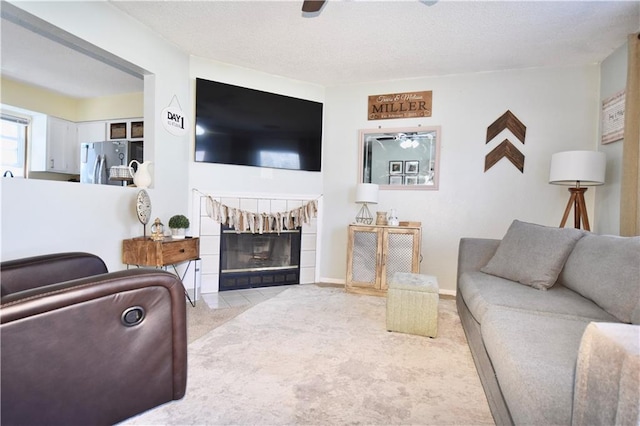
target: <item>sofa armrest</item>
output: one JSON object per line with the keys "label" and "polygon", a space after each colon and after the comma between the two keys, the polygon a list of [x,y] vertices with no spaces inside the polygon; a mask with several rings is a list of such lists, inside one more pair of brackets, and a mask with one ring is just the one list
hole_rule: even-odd
{"label": "sofa armrest", "polygon": [[[186,388],[186,313],[184,291],[181,281],[174,275],[161,270],[135,269],[98,275],[18,292],[2,298],[0,309],[0,331],[2,336],[0,360],[2,366],[1,385],[2,424],[113,424],[153,407],[183,396]],[[124,315],[131,307],[144,313],[138,323],[124,320]]]}
{"label": "sofa armrest", "polygon": [[75,279],[108,272],[105,264],[99,257],[92,254],[79,252],[71,252],[69,253],[60,253],[37,256],[27,258],[5,261],[0,264],[1,281],[0,286],[0,297],[24,290]]}
{"label": "sofa armrest", "polygon": [[478,271],[488,263],[495,253],[499,245],[501,240],[493,239],[469,238],[461,238],[459,245],[457,274],[458,280],[463,273],[474,271]]}
{"label": "sofa armrest", "polygon": [[572,417],[572,425],[640,425],[640,326],[621,323],[592,323],[587,326],[581,341],[576,369]]}

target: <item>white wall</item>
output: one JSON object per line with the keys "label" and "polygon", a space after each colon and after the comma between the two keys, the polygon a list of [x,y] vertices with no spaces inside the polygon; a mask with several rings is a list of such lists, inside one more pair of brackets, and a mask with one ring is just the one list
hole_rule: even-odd
{"label": "white wall", "polygon": [[[621,140],[603,145],[599,143],[598,150],[607,153],[607,164],[605,180],[605,184],[597,188],[595,208],[595,225],[598,232],[604,234],[620,235],[620,198],[622,171],[622,160],[623,142]],[[627,76],[628,44],[625,43],[601,63],[600,98],[599,109],[601,106],[601,102],[618,92],[625,89]],[[600,142],[602,132],[600,115],[598,117],[599,129],[598,136]]]}
{"label": "white wall", "polygon": [[[154,161],[154,184],[149,191],[153,205],[152,218],[158,216],[166,222],[172,214],[187,212],[189,196],[187,163],[190,149],[188,136],[176,137],[165,131],[159,120],[162,109],[168,106],[175,94],[184,108],[191,101],[187,56],[106,2],[18,2],[16,6],[56,26],[145,69],[151,74],[145,78],[145,158]],[[58,251],[89,251],[102,257],[110,270],[122,269],[121,256],[121,240],[143,234],[135,214],[134,202],[138,190],[130,188],[84,185],[61,182],[3,179],[1,185],[2,219],[2,260]]]}
{"label": "white wall", "polygon": [[[511,222],[515,219],[558,227],[569,196],[567,188],[548,184],[549,163],[552,154],[559,151],[577,149],[596,149],[598,106],[598,66],[593,66],[511,71],[385,82],[327,88],[326,93],[324,191],[325,212],[322,229],[321,277],[334,281],[344,281],[346,270],[347,225],[354,220],[358,207],[354,202],[358,165],[358,129],[379,127],[390,128],[439,125],[442,129],[439,191],[380,191],[377,210],[396,209],[400,220],[422,221],[423,232],[421,272],[438,275],[440,288],[454,291],[459,239],[463,236],[501,238]],[[432,118],[368,121],[366,112],[368,95],[433,90],[433,113]],[[484,173],[484,156],[506,137],[526,155],[523,174],[505,158]],[[528,128],[524,146],[509,131],[504,131],[489,143],[485,144],[487,127],[507,110],[511,110]],[[593,217],[593,192],[590,188],[586,195],[590,216]]]}

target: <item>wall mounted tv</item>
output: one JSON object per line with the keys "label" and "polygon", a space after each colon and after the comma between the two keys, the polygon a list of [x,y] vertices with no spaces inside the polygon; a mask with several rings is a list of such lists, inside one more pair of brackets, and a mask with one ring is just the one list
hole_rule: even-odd
{"label": "wall mounted tv", "polygon": [[321,171],[323,103],[300,99],[197,78],[196,83],[196,117],[195,162],[204,162],[311,171]]}

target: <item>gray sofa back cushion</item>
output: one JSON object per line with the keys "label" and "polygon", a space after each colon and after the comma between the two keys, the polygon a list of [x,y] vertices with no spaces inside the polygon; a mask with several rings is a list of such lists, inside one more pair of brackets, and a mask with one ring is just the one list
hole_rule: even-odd
{"label": "gray sofa back cushion", "polygon": [[640,324],[640,237],[623,237],[588,234],[577,243],[569,256],[559,277],[559,282],[563,285],[591,300],[621,321],[627,323]]}
{"label": "gray sofa back cushion", "polygon": [[499,245],[495,254],[485,267],[481,268],[482,272],[514,281],[533,287],[540,290],[545,290],[553,286],[576,242],[584,235],[583,231],[570,228],[556,228],[533,224],[514,220]]}

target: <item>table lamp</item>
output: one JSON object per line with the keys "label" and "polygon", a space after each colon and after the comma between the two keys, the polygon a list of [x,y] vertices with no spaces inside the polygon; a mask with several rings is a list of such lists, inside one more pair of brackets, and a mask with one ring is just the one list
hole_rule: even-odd
{"label": "table lamp", "polygon": [[588,189],[587,186],[594,186],[604,184],[606,164],[606,156],[604,152],[590,151],[566,151],[553,154],[551,160],[549,183],[560,185],[567,185],[572,186],[568,189],[571,194],[562,219],[560,227],[564,227],[572,206],[574,209],[574,227],[580,229],[582,221],[585,230],[590,231],[590,229],[584,197],[584,193]]}
{"label": "table lamp", "polygon": [[359,183],[356,188],[356,195],[355,202],[362,205],[356,217],[356,223],[369,224],[373,223],[373,218],[367,206],[368,203],[377,204],[378,198],[378,190],[379,186],[377,184],[367,183]]}

